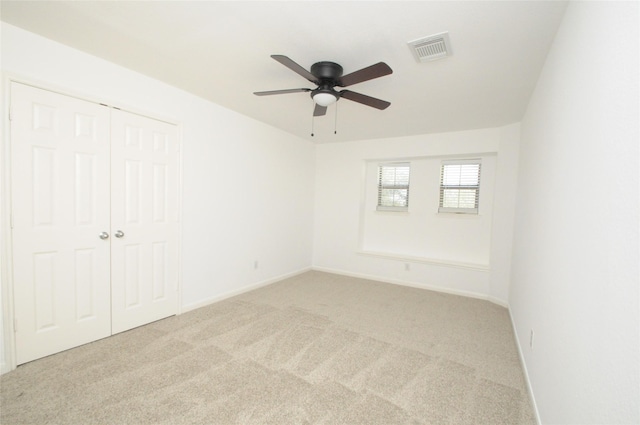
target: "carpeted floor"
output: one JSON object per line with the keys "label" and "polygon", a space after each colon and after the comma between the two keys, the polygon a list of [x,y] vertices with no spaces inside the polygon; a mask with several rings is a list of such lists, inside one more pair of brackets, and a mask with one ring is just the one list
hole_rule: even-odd
{"label": "carpeted floor", "polygon": [[0,422],[4,424],[360,424],[374,425],[409,424],[535,424],[506,308],[484,301],[314,271],[184,314],[20,366],[14,371],[0,377]]}

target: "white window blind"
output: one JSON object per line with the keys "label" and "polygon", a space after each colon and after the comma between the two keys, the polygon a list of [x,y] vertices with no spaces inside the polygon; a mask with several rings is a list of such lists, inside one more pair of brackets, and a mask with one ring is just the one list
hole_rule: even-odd
{"label": "white window blind", "polygon": [[409,202],[409,189],[410,163],[406,162],[398,162],[394,163],[389,163],[379,164],[378,171],[378,199],[377,210],[396,211],[407,211]]}
{"label": "white window blind", "polygon": [[450,160],[442,162],[441,170],[439,212],[446,212],[478,214],[480,175],[481,163],[479,159],[472,160]]}

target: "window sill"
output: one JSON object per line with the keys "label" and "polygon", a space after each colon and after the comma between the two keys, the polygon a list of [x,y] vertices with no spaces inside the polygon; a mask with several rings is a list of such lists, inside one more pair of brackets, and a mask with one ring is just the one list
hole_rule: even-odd
{"label": "window sill", "polygon": [[490,271],[490,267],[489,264],[474,263],[461,262],[449,260],[436,259],[423,257],[418,257],[391,253],[372,251],[359,250],[356,254],[360,255],[369,256],[406,262],[427,264],[472,270],[486,272]]}
{"label": "window sill", "polygon": [[405,214],[409,214],[409,211],[405,209],[406,210],[402,210],[382,209],[377,209],[373,211],[375,212],[373,213],[392,214],[401,214],[399,215]]}
{"label": "window sill", "polygon": [[377,207],[375,211],[378,212],[402,212],[407,213],[408,211],[408,207]]}
{"label": "window sill", "polygon": [[470,213],[450,212],[437,212],[434,214],[438,217],[447,218],[459,218],[468,219],[481,218],[483,214],[475,213]]}

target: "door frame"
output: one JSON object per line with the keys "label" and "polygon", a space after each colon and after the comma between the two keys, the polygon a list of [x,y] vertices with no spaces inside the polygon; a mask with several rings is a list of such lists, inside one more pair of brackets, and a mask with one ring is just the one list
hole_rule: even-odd
{"label": "door frame", "polygon": [[11,193],[12,166],[11,161],[11,137],[10,126],[11,84],[15,82],[35,87],[44,90],[117,109],[175,125],[177,130],[177,142],[180,147],[178,154],[178,244],[178,301],[177,316],[182,313],[182,235],[183,155],[183,128],[180,120],[163,117],[159,114],[150,113],[146,111],[141,111],[136,108],[76,92],[72,89],[57,86],[50,83],[37,80],[12,73],[2,71],[2,94],[1,105],[3,129],[0,146],[0,202],[0,324],[0,375],[16,369],[17,365],[16,346],[15,341],[13,261],[13,247],[11,223],[12,200]]}

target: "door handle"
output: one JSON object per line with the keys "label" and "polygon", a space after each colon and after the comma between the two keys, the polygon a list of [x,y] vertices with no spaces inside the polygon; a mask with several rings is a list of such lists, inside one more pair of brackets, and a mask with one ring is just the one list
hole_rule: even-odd
{"label": "door handle", "polygon": [[114,235],[116,236],[114,237],[121,238],[125,236],[123,235],[125,235],[123,231],[119,230],[117,230]]}
{"label": "door handle", "polygon": [[107,232],[103,232],[99,234],[100,239],[101,239],[105,240],[109,238],[109,234]]}

